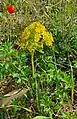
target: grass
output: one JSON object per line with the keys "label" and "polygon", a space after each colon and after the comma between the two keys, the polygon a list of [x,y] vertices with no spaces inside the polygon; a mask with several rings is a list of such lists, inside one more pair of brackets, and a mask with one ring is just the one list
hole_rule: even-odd
{"label": "grass", "polygon": [[[31,119],[35,118],[39,119],[43,118],[44,119],[46,117],[50,119],[76,119],[77,117],[77,113],[75,100],[75,93],[74,91],[76,86],[75,79],[76,81],[77,59],[77,47],[76,24],[76,10],[77,12],[76,4],[76,0],[72,1],[72,0],[61,1],[55,0],[43,1],[32,0],[23,2],[25,1],[17,2],[19,1],[14,1],[15,8],[15,13],[13,14],[9,14],[6,10],[6,9],[8,5],[8,1],[4,1],[5,4],[2,4],[2,15],[0,16],[1,26],[0,50],[0,70],[1,68],[0,75],[0,98],[3,92],[5,95],[7,91],[8,93],[12,88],[16,88],[18,85],[18,88],[29,87],[31,91],[29,91],[21,97],[16,99],[12,100],[10,105],[3,106],[5,107],[0,106],[0,118],[3,119],[11,118],[11,119],[15,118],[20,119]],[[18,47],[16,43],[21,37],[22,32],[23,32],[25,27],[30,26],[28,25],[35,21],[37,21],[41,23],[46,27],[47,31],[52,33],[53,35],[54,41],[53,45],[49,47],[45,46],[44,45],[43,50],[39,49],[37,49],[37,51],[30,53],[27,49],[23,50]],[[9,91],[7,90],[9,85]],[[21,18],[21,21],[18,20]]]}

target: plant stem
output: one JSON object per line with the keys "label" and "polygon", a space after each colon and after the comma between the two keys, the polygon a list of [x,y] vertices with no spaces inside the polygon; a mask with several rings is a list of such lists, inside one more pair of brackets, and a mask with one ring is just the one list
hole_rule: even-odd
{"label": "plant stem", "polygon": [[35,79],[36,87],[36,96],[37,108],[39,111],[39,103],[38,92],[38,84],[37,79]]}
{"label": "plant stem", "polygon": [[74,99],[74,82],[73,73],[73,69],[71,64],[71,77],[72,87],[71,91],[72,103],[73,105]]}
{"label": "plant stem", "polygon": [[[33,111],[29,109],[21,106],[15,105],[7,105],[6,108],[14,107],[21,108],[29,112],[31,112]],[[3,107],[0,107],[0,109],[3,109]]]}
{"label": "plant stem", "polygon": [[71,93],[72,103],[73,105],[74,99],[74,81],[73,74],[73,70],[71,62],[69,57],[68,55],[69,64],[70,64],[71,76],[71,85],[72,83]]}
{"label": "plant stem", "polygon": [[[37,108],[39,111],[39,105],[38,92],[38,83],[36,78],[35,77],[35,81],[36,91],[36,96]],[[34,67],[34,52],[31,53],[31,57],[32,69],[32,75],[34,79],[35,70]]]}
{"label": "plant stem", "polygon": [[31,53],[31,57],[32,69],[32,75],[34,79],[34,52]]}
{"label": "plant stem", "polygon": [[72,99],[72,105],[74,101],[74,88],[72,88],[72,97],[71,95]]}

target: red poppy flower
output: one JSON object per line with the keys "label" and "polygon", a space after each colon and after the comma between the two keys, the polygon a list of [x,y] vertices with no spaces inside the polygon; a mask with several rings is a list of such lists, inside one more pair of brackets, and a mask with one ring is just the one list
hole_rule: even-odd
{"label": "red poppy flower", "polygon": [[15,8],[14,5],[10,5],[7,7],[7,11],[10,13],[14,13],[15,12]]}

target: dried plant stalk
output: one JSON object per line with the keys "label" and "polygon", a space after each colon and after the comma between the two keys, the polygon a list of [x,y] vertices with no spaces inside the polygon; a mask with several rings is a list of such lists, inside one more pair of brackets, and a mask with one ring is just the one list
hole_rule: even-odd
{"label": "dried plant stalk", "polygon": [[4,95],[2,99],[0,99],[0,106],[3,105],[8,105],[12,99],[21,97],[23,94],[24,96],[25,92],[26,94],[29,89],[23,88],[24,89],[12,90],[14,91],[7,93],[9,94]]}

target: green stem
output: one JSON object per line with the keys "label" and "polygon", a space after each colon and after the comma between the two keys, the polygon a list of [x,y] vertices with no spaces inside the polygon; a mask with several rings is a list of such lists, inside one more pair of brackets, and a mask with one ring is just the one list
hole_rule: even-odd
{"label": "green stem", "polygon": [[71,77],[72,87],[71,91],[72,103],[73,105],[74,99],[74,82],[73,73],[73,69],[71,65]]}
{"label": "green stem", "polygon": [[[36,77],[35,79],[36,91],[36,96],[37,108],[39,111],[39,105],[38,92],[38,83]],[[34,52],[31,53],[31,57],[32,69],[32,75],[34,79],[35,70],[34,67]]]}
{"label": "green stem", "polygon": [[39,111],[39,103],[38,92],[38,84],[37,79],[35,79],[36,87],[36,96],[37,108]]}
{"label": "green stem", "polygon": [[71,95],[72,99],[72,105],[74,101],[74,88],[72,88],[72,97]]}
{"label": "green stem", "polygon": [[34,52],[31,53],[31,57],[32,69],[32,75],[34,79]]}
{"label": "green stem", "polygon": [[71,72],[70,71],[71,75],[71,82],[72,86],[71,89],[71,93],[72,103],[73,105],[74,99],[74,81],[73,74],[73,70],[72,65],[68,54],[68,58],[70,66]]}

